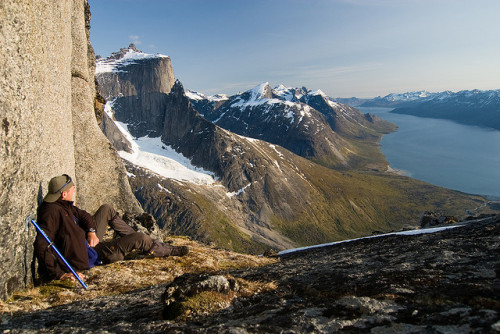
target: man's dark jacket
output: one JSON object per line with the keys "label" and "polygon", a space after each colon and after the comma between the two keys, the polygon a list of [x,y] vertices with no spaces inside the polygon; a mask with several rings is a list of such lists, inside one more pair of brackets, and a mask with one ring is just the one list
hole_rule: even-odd
{"label": "man's dark jacket", "polygon": [[[74,206],[73,202],[60,199],[54,203],[44,202],[39,206],[37,218],[40,226],[62,254],[75,270],[84,270],[89,268],[89,263],[86,242],[86,234],[91,228],[96,229],[96,225],[94,219],[89,213]],[[59,279],[65,272],[70,272],[52,249],[48,247],[47,241],[38,233],[34,243],[36,256],[40,264],[44,268],[50,279]]]}

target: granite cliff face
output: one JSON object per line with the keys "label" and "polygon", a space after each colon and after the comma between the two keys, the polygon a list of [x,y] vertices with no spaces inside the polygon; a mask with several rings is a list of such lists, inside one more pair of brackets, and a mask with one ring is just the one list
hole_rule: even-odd
{"label": "granite cliff face", "polygon": [[[99,91],[105,100],[110,101],[114,99],[116,118],[129,125],[130,129],[134,136],[141,137],[145,135],[158,136],[162,134],[163,115],[162,111],[166,109],[167,95],[173,86],[175,79],[170,59],[169,57],[157,55],[153,56],[142,54],[132,43],[128,48],[124,48],[107,58],[99,60],[100,64],[96,72],[96,77],[99,87]],[[113,67],[113,71],[108,71],[108,67]]]}
{"label": "granite cliff face", "polygon": [[121,161],[98,127],[94,107],[95,92],[94,69],[95,64],[94,53],[89,41],[89,30],[90,14],[88,3],[84,0],[43,2],[37,1],[7,1],[2,1],[0,15],[0,42],[2,46],[0,53],[0,144],[0,232],[2,239],[0,273],[0,298],[6,297],[13,291],[31,282],[33,261],[32,244],[35,233],[31,227],[27,232],[24,221],[26,216],[33,213],[47,191],[48,181],[54,176],[66,173],[75,178],[78,189],[77,200],[79,206],[91,212],[104,202],[111,202],[121,211],[141,212],[141,207],[133,196]]}

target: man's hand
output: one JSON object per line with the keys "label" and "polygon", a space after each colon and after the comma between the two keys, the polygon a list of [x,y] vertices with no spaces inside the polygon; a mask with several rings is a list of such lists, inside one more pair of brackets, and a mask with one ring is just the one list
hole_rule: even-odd
{"label": "man's hand", "polygon": [[95,232],[88,232],[87,235],[87,240],[89,244],[90,247],[95,247],[99,242],[99,240]]}
{"label": "man's hand", "polygon": [[[69,280],[76,281],[76,280],[75,276],[71,273],[66,273],[59,277],[59,280]],[[83,280],[85,279],[85,276],[81,273],[77,272],[78,276]]]}

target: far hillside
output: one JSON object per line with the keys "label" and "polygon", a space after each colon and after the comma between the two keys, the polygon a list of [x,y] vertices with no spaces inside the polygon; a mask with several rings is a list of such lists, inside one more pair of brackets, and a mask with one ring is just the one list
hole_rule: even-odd
{"label": "far hillside", "polygon": [[493,128],[500,131],[500,90],[489,90],[485,91],[477,90],[465,90],[456,93],[448,91],[437,93],[431,93],[424,91],[404,93],[402,94],[393,94],[368,100],[340,99],[346,103],[352,102],[356,105],[365,106],[371,106],[396,108],[391,112],[422,117],[449,119],[467,125],[474,125]]}
{"label": "far hillside", "polygon": [[[96,77],[101,95],[107,100],[102,117],[101,128],[125,161],[132,190],[144,209],[153,215],[161,228],[173,234],[189,236],[194,239],[241,252],[260,253],[270,248],[279,250],[369,235],[376,231],[393,231],[417,226],[421,213],[426,210],[438,211],[444,214],[463,216],[466,210],[474,211],[478,207],[488,210],[486,199],[441,188],[386,172],[387,165],[377,145],[380,135],[394,125],[350,107],[334,102],[320,91],[279,87],[272,90],[266,82],[242,94],[227,98],[222,96],[205,100],[205,109],[201,108],[191,92],[186,92],[181,82],[174,78],[170,57],[144,54],[132,46],[97,61]],[[370,162],[378,167],[369,168]]]}

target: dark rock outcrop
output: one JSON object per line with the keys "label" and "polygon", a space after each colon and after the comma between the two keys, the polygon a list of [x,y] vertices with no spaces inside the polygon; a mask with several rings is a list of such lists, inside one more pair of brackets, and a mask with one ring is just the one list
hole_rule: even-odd
{"label": "dark rock outcrop", "polygon": [[[200,304],[190,307],[186,307],[185,302],[190,298],[204,294],[209,298],[213,298],[219,295],[228,296],[222,305],[217,305],[221,308],[229,307],[231,302],[239,288],[237,281],[232,278],[228,278],[223,275],[213,275],[205,274],[201,275],[193,274],[186,274],[167,285],[165,292],[162,296],[161,301],[165,306],[163,312],[163,318],[172,320],[188,311],[189,313],[199,311],[195,308]],[[205,299],[202,303],[210,304],[211,299]],[[232,296],[229,296],[231,292]]]}
{"label": "dark rock outcrop", "polygon": [[456,223],[458,220],[458,218],[453,216],[446,216],[433,212],[425,211],[422,215],[420,219],[419,226],[423,228],[426,228],[440,225],[447,224]]}
{"label": "dark rock outcrop", "polygon": [[[354,241],[289,254],[278,263],[259,268],[223,271],[210,275],[212,281],[223,282],[228,279],[243,280],[263,286],[270,283],[273,289],[244,296],[242,288],[228,288],[236,294],[230,306],[213,313],[190,317],[189,312],[176,320],[161,319],[164,306],[160,298],[167,289],[166,296],[197,295],[196,291],[209,291],[199,288],[201,283],[210,278],[206,275],[185,275],[168,284],[142,289],[131,293],[55,307],[44,311],[21,314],[0,325],[0,329],[9,329],[11,333],[27,333],[42,330],[49,333],[71,333],[75,331],[101,331],[127,333],[183,332],[202,333],[334,333],[497,333],[500,329],[499,280],[498,276],[499,260],[498,242],[500,234],[500,216],[470,222],[465,225],[430,234],[385,236]],[[217,302],[205,299],[205,303]]]}

